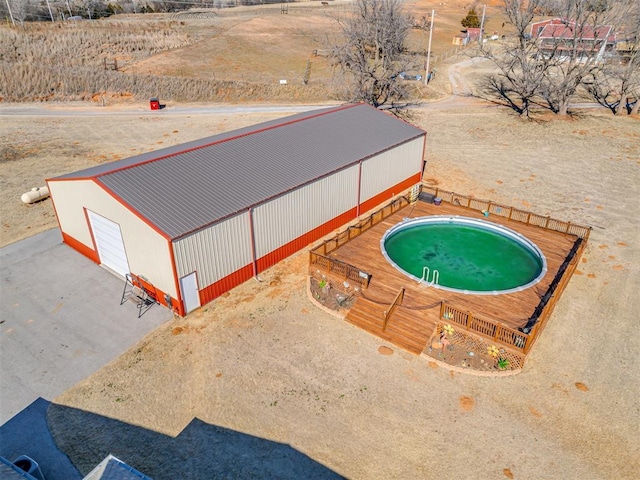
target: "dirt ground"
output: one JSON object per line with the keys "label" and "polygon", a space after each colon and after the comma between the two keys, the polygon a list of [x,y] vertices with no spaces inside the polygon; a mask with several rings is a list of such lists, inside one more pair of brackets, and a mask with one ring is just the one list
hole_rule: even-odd
{"label": "dirt ground", "polygon": [[[2,224],[0,239],[0,247],[57,226],[55,215],[50,200],[28,205],[23,204],[20,200],[21,195],[34,187],[45,186],[45,179],[81,169],[204,137],[283,116],[283,113],[263,114],[187,115],[151,115],[141,106],[134,106],[140,110],[140,116],[130,114],[131,106],[122,105],[107,108],[112,112],[127,109],[127,114],[121,116],[80,115],[76,117],[21,116],[4,117],[0,125],[0,199],[0,216]],[[87,105],[77,104],[65,105],[57,104],[52,110],[75,111],[82,110]]]}
{"label": "dirt ground", "polygon": [[[317,308],[307,295],[306,272],[307,253],[303,251],[260,275],[263,282],[250,281],[183,319],[176,319],[157,329],[126,354],[59,397],[49,412],[50,427],[59,445],[84,474],[109,452],[156,479],[181,477],[186,468],[192,478],[242,478],[248,476],[237,456],[203,453],[201,449],[219,429],[287,445],[330,470],[349,478],[547,478],[632,479],[639,469],[636,441],[640,418],[638,360],[640,342],[634,332],[638,302],[640,238],[637,221],[640,177],[640,124],[636,118],[616,118],[605,112],[586,112],[569,119],[550,118],[528,123],[501,109],[479,105],[462,107],[421,109],[414,120],[429,132],[426,183],[595,227],[581,267],[572,280],[521,374],[504,378],[481,378],[449,372],[426,359],[403,352]],[[55,225],[49,201],[32,207],[14,205],[25,184],[40,185],[45,177],[278,116],[238,115],[20,118],[2,124],[2,142],[25,155],[2,163],[3,243]],[[282,467],[276,476],[292,478],[291,471]]]}

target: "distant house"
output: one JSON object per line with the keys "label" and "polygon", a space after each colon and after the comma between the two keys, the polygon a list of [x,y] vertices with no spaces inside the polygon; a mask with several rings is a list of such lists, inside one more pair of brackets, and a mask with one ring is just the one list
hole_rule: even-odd
{"label": "distant house", "polygon": [[572,56],[576,54],[578,58],[584,61],[595,57],[596,61],[601,61],[607,51],[614,51],[616,40],[612,26],[606,25],[599,26],[583,25],[576,25],[575,22],[557,18],[533,23],[531,27],[531,38],[539,43],[540,49],[543,54],[555,55],[559,58]]}
{"label": "distant house", "polygon": [[550,19],[532,23],[531,30],[530,34],[531,38],[537,38],[543,30],[547,25],[565,25],[567,22],[564,20],[559,18]]}
{"label": "distant house", "polygon": [[454,37],[453,42],[454,45],[467,45],[473,42],[477,42],[482,36],[480,28],[468,28],[464,30],[459,34]]}

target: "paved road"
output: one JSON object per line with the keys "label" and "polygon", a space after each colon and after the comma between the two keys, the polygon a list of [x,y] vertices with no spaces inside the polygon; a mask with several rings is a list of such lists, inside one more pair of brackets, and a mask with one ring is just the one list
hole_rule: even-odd
{"label": "paved road", "polygon": [[130,303],[119,306],[123,287],[122,281],[62,243],[59,229],[54,229],[0,249],[0,426],[40,397],[50,401],[117,357],[162,323],[172,318],[171,311],[156,305],[138,320],[136,307]]}
{"label": "paved road", "polygon": [[208,114],[228,114],[273,113],[296,113],[334,106],[337,104],[307,105],[259,105],[237,106],[222,105],[214,106],[173,106],[159,110],[152,110],[138,105],[132,106],[109,106],[105,107],[83,104],[71,104],[60,103],[56,104],[13,104],[0,106],[0,117],[7,116],[68,117],[101,116],[179,115]]}

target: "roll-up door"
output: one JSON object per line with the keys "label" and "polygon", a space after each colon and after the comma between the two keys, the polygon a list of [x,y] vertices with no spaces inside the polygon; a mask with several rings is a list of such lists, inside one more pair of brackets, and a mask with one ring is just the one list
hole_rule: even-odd
{"label": "roll-up door", "polygon": [[91,211],[87,211],[97,249],[101,264],[107,267],[123,277],[130,272],[123,240],[119,225]]}

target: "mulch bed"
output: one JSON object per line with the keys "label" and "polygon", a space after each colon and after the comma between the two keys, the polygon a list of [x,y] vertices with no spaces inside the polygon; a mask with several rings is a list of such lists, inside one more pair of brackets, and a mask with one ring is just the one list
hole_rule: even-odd
{"label": "mulch bed", "polygon": [[338,285],[333,281],[324,278],[320,279],[311,276],[310,283],[310,290],[314,299],[324,306],[334,311],[347,310],[355,303],[356,297],[356,293],[352,289],[351,285],[342,283]]}

